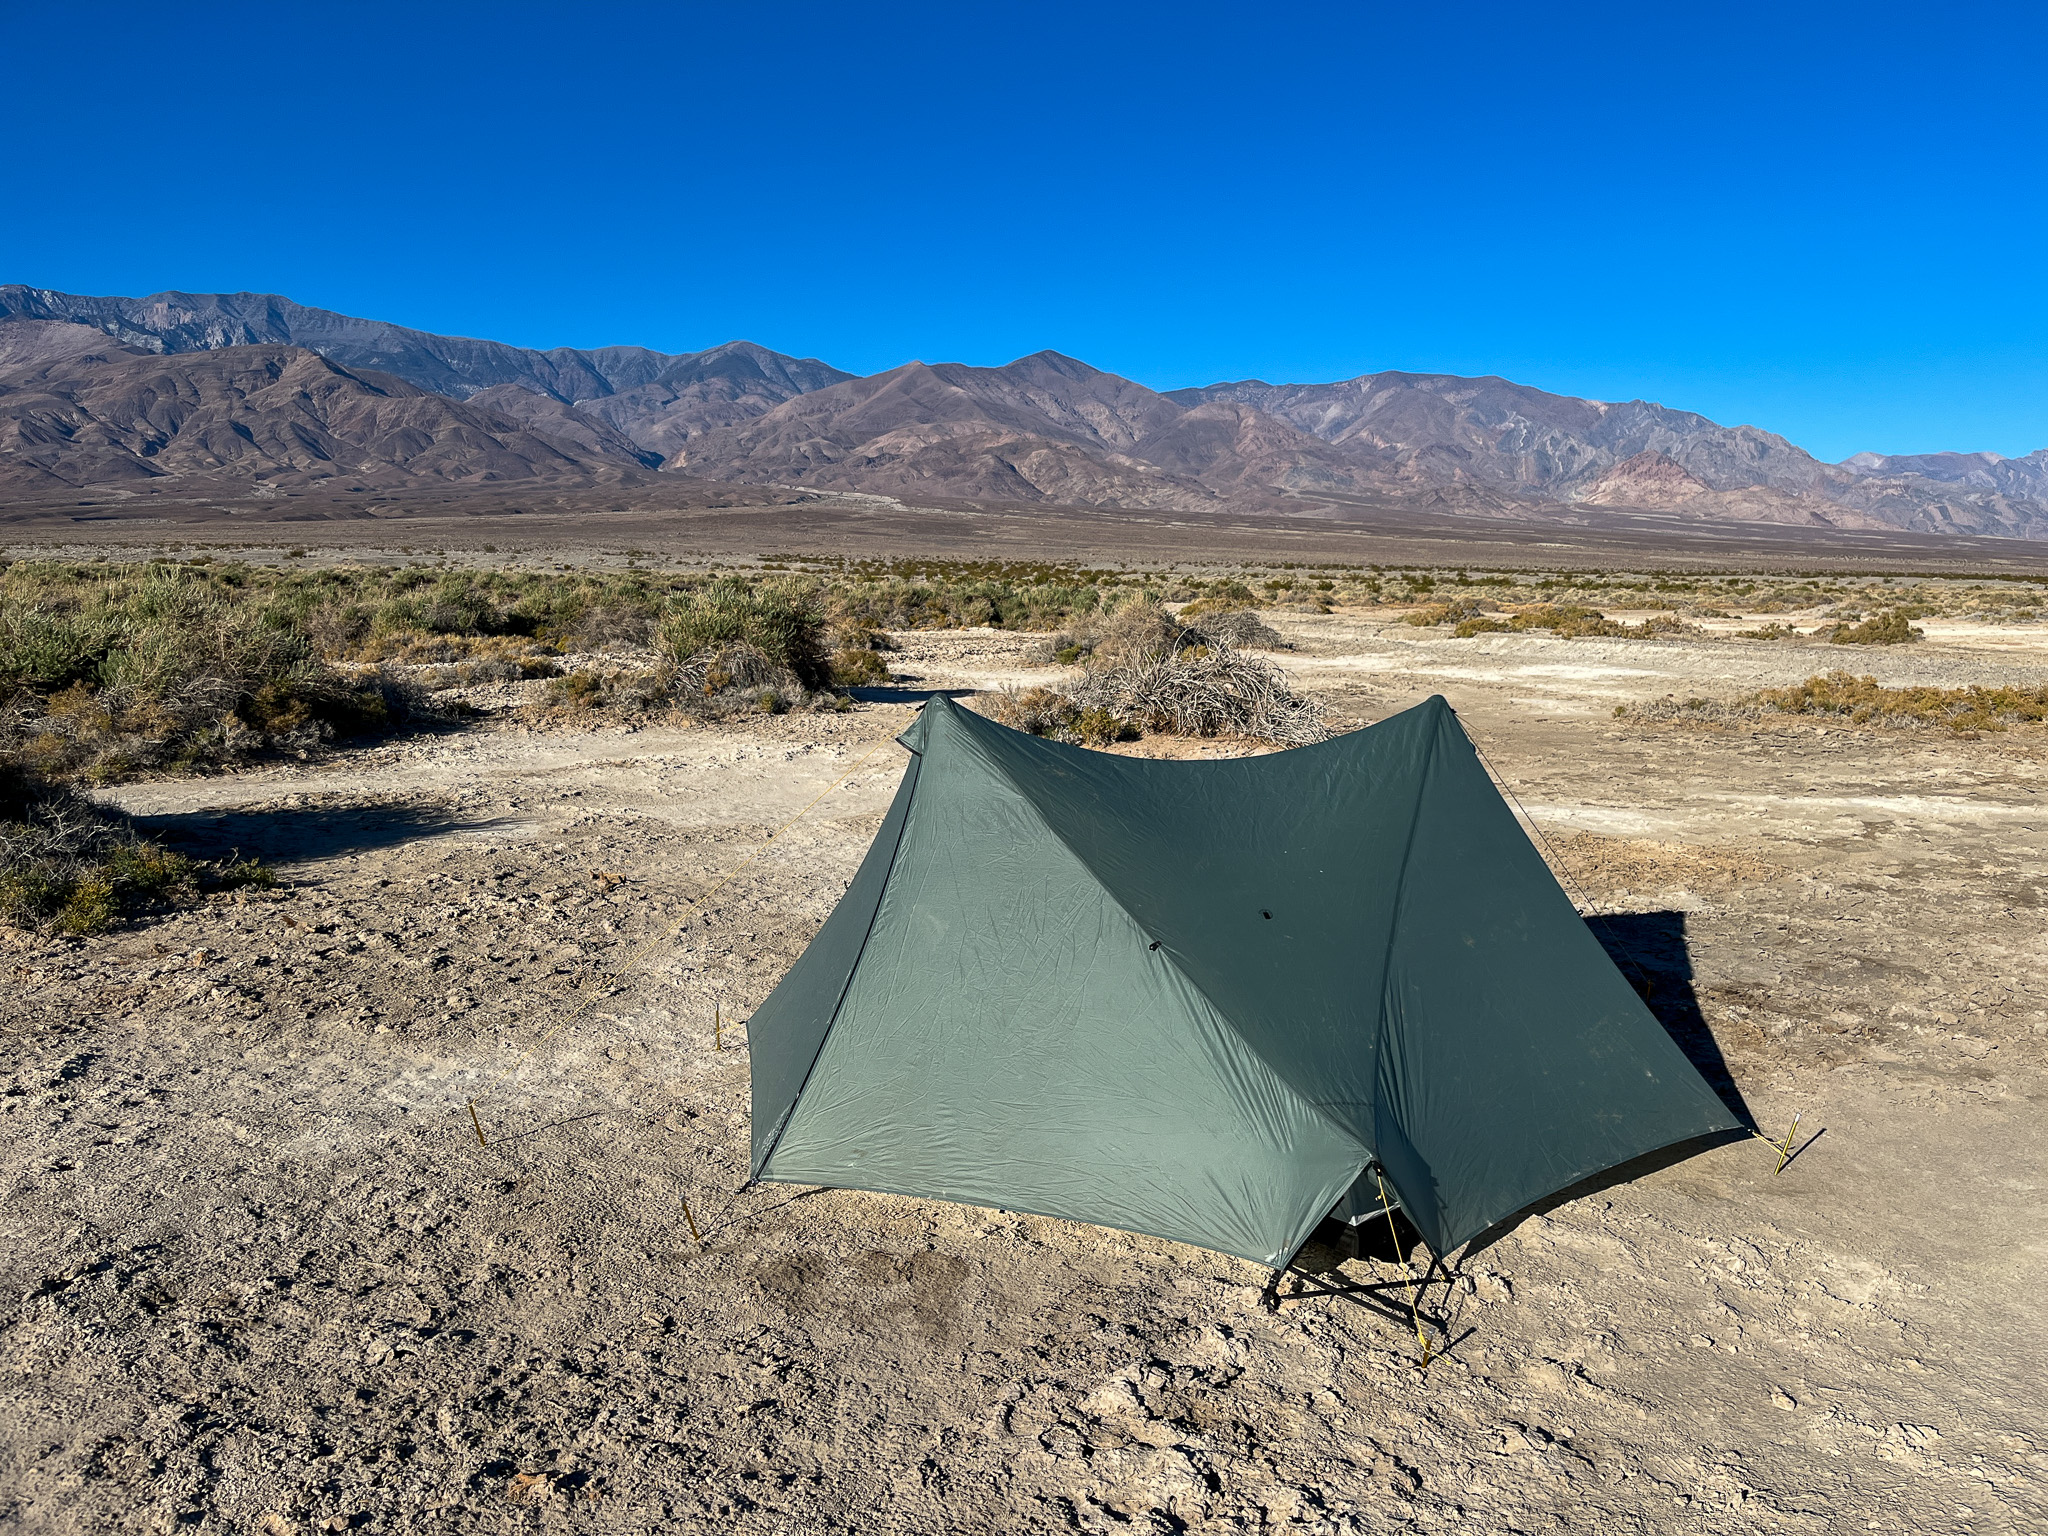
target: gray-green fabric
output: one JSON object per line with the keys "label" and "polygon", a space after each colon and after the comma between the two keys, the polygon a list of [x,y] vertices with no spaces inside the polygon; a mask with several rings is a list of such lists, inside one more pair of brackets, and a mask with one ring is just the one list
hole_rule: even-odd
{"label": "gray-green fabric", "polygon": [[1358,733],[1268,757],[1165,763],[1090,752],[1014,732],[936,697],[903,739],[917,757],[858,876],[814,943],[751,1020],[756,1177],[962,1200],[1151,1233],[1270,1263],[1282,1263],[1375,1158],[1423,1236],[1442,1253],[1543,1196],[1642,1153],[1738,1124],[1619,976],[1507,809],[1440,697]]}

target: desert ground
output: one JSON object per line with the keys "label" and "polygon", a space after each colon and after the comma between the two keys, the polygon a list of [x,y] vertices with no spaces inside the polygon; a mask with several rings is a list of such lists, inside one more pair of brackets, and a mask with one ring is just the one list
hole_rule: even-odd
{"label": "desert ground", "polygon": [[[230,775],[128,783],[108,796],[178,847],[266,859],[281,883],[97,938],[17,940],[1,1009],[0,1524],[25,1532],[831,1531],[1967,1533],[2048,1529],[2048,1327],[2039,1300],[2048,1248],[2048,810],[2043,733],[1646,723],[1616,706],[1791,683],[1844,661],[1839,648],[1716,639],[1563,640],[1538,632],[1470,638],[1343,613],[1273,613],[1288,675],[1352,725],[1446,694],[1611,942],[1650,974],[1652,1005],[1707,1069],[1795,1158],[1750,1139],[1643,1165],[1528,1214],[1431,1281],[1428,1367],[1411,1327],[1339,1296],[1260,1304],[1266,1270],[1171,1243],[1017,1214],[851,1192],[747,1185],[748,1016],[813,934],[854,871],[897,783],[918,691],[1051,679],[1025,636],[988,630],[898,634],[901,686],[841,715],[796,714],[724,725],[536,729],[509,719]],[[2048,628],[1930,623],[1926,643],[1853,658],[1887,683],[2043,680]],[[1392,1241],[1374,1228],[1360,1254],[1318,1242],[1305,1262],[1362,1281],[1400,1276]]]}

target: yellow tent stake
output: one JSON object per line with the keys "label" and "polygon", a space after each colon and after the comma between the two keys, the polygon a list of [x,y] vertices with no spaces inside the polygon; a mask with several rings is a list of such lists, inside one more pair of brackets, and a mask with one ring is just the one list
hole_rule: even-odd
{"label": "yellow tent stake", "polygon": [[703,1239],[691,1213],[686,1196],[681,1197],[683,1212],[693,1238],[701,1248],[703,1244]]}
{"label": "yellow tent stake", "polygon": [[1782,1145],[1778,1147],[1780,1158],[1774,1174],[1781,1173],[1790,1159],[1792,1144],[1798,1129],[1803,1111],[1795,1113],[1795,1118]]}
{"label": "yellow tent stake", "polygon": [[714,1034],[715,1050],[722,1051],[722,1013],[720,1004],[715,1001],[714,1006]]}
{"label": "yellow tent stake", "polygon": [[[1419,1307],[1411,1268],[1404,1255],[1403,1266],[1409,1281],[1409,1298],[1411,1306],[1411,1319],[1422,1353],[1418,1368],[1425,1371],[1432,1358],[1432,1352],[1419,1320]],[[1401,1246],[1384,1180],[1375,1169],[1375,1175],[1395,1252],[1401,1254]]]}
{"label": "yellow tent stake", "polygon": [[469,1108],[478,1141],[480,1147],[488,1147],[477,1113],[473,1098],[469,1103]]}

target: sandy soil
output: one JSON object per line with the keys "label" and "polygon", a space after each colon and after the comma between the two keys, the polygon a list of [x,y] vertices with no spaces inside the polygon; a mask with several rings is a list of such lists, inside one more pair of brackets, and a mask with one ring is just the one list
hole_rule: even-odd
{"label": "sandy soil", "polygon": [[[285,884],[107,938],[19,945],[2,1011],[0,1523],[18,1531],[1268,1531],[1992,1532],[2048,1527],[2047,1328],[2040,1309],[2048,1152],[2048,822],[2041,736],[1649,728],[1612,717],[1616,702],[1785,683],[1843,661],[1840,647],[1491,636],[1470,640],[1346,616],[1279,615],[1295,677],[1358,721],[1446,692],[1694,1055],[1773,1132],[1800,1116],[1802,1150],[1786,1171],[1754,1140],[1645,1168],[1528,1216],[1432,1290],[1452,1341],[1423,1372],[1411,1332],[1341,1298],[1259,1305],[1262,1270],[1199,1250],[1049,1220],[855,1193],[746,1187],[747,1016],[814,932],[856,866],[900,773],[904,703],[727,728],[468,732],[226,778],[133,784],[115,798],[185,845],[270,858]],[[1854,657],[1886,682],[2040,679],[2048,656],[2005,633]],[[1014,635],[906,636],[898,664],[933,687],[1046,677]],[[1319,1244],[1308,1257],[1360,1280],[1399,1274],[1379,1234],[1359,1258]],[[479,1147],[464,1102],[517,1062],[478,1102],[491,1145]]]}

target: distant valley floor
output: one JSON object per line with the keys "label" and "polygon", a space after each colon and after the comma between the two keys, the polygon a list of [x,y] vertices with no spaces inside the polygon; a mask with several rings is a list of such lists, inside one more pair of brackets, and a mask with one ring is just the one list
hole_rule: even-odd
{"label": "distant valley floor", "polygon": [[891,497],[676,480],[657,485],[570,491],[535,487],[363,495],[305,492],[260,501],[245,494],[80,494],[0,502],[0,544],[13,552],[133,552],[202,546],[284,551],[310,543],[369,556],[417,551],[469,557],[483,552],[584,562],[638,553],[667,559],[815,555],[1206,565],[1253,561],[1493,568],[1862,571],[2031,575],[2048,571],[2048,541],[1694,520],[1675,514],[1584,509],[1571,524],[1419,512],[1396,505],[1358,504],[1294,516],[1258,516]]}

